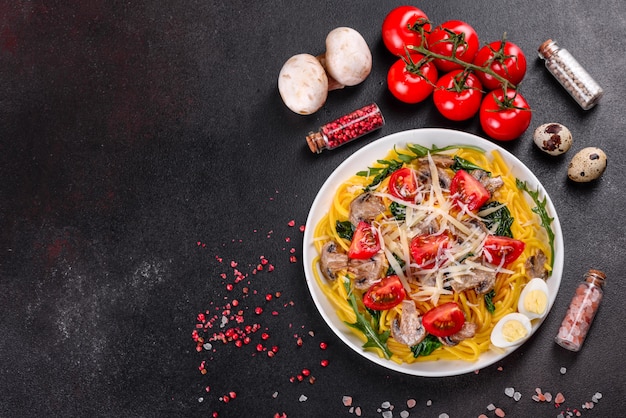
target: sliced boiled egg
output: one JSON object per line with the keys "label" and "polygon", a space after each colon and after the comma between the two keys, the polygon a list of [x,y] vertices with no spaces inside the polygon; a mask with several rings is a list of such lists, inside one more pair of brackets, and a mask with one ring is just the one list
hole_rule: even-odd
{"label": "sliced boiled egg", "polygon": [[538,278],[534,278],[527,283],[520,295],[518,303],[518,312],[523,314],[532,320],[535,319],[544,317],[548,310],[548,297],[549,291],[545,280]]}
{"label": "sliced boiled egg", "polygon": [[509,347],[520,344],[530,335],[532,329],[530,319],[525,315],[515,312],[506,315],[497,322],[491,333],[491,343],[495,346],[501,348]]}

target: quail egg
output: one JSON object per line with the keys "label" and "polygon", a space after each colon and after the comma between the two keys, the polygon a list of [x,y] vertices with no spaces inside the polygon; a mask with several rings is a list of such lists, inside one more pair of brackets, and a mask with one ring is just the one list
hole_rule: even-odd
{"label": "quail egg", "polygon": [[568,151],[571,147],[573,141],[571,132],[567,127],[559,123],[547,123],[539,126],[534,132],[533,139],[538,148],[548,154],[555,156],[560,155]]}
{"label": "quail egg", "polygon": [[534,278],[527,283],[520,295],[518,303],[518,312],[526,316],[531,320],[544,317],[548,310],[548,299],[549,291],[545,280],[538,278]]}
{"label": "quail egg", "polygon": [[569,164],[567,174],[570,179],[576,182],[589,182],[598,179],[604,172],[607,166],[607,156],[601,149],[594,147],[587,147],[576,153]]}
{"label": "quail egg", "polygon": [[521,344],[530,335],[532,328],[530,320],[528,317],[520,313],[515,312],[506,315],[497,322],[491,333],[491,343],[495,346],[501,348],[505,348]]}

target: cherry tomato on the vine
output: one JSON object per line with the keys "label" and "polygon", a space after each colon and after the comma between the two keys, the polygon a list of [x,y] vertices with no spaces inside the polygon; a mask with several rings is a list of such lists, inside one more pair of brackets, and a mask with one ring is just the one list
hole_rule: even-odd
{"label": "cherry tomato on the vine", "polygon": [[418,47],[421,43],[421,36],[419,30],[420,24],[424,29],[425,33],[429,32],[432,27],[425,13],[420,9],[414,6],[404,5],[406,6],[400,6],[390,11],[383,21],[382,28],[382,38],[385,45],[388,50],[395,55],[402,56],[406,54],[405,48],[412,45]]}
{"label": "cherry tomato on the vine", "polygon": [[438,79],[438,71],[433,63],[428,61],[422,64],[423,54],[414,53],[400,59],[393,64],[388,71],[387,80],[388,87],[393,96],[405,103],[415,104],[421,102],[431,94]]}
{"label": "cherry tomato on the vine", "polygon": [[[431,52],[445,56],[450,57],[454,56],[461,61],[468,63],[472,62],[480,46],[478,34],[469,23],[458,20],[450,20],[439,25],[428,35],[428,48]],[[447,72],[457,69],[461,69],[462,65],[443,59],[434,59],[434,63],[440,71]]]}
{"label": "cherry tomato on the vine", "polygon": [[381,311],[390,309],[402,302],[402,301],[406,296],[406,292],[401,281],[397,275],[392,275],[384,278],[380,281],[372,286],[368,290],[364,295],[363,300],[364,305],[369,309]]}
{"label": "cherry tomato on the vine", "polygon": [[[478,66],[484,67],[486,66],[494,72],[516,86],[520,83],[526,74],[527,62],[524,52],[515,44],[511,42],[502,40],[503,41],[496,41],[482,47],[475,56],[473,63]],[[494,76],[478,70],[477,74],[486,90],[492,90],[502,87],[502,83],[498,80]]]}
{"label": "cherry tomato on the vine", "polygon": [[454,70],[439,78],[433,93],[433,97],[434,105],[443,116],[449,120],[458,121],[467,120],[476,114],[480,107],[482,99],[482,86],[478,78],[475,74],[461,70]]}
{"label": "cherry tomato on the vine", "polygon": [[483,100],[479,113],[480,124],[485,133],[491,138],[502,141],[509,141],[517,138],[523,134],[529,126],[532,118],[532,113],[526,100],[520,93],[513,89],[506,89],[506,97],[502,89],[489,92]]}

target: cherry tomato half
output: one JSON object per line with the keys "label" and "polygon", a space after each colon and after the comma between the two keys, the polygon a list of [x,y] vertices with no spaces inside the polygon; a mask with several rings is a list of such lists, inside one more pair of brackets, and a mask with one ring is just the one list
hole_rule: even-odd
{"label": "cherry tomato half", "polygon": [[412,239],[409,248],[413,260],[423,269],[429,269],[435,266],[439,252],[439,249],[448,247],[449,243],[449,237],[446,235],[437,235],[423,234],[417,236]]}
{"label": "cherry tomato half", "polygon": [[418,184],[417,176],[414,169],[408,167],[404,167],[392,173],[389,179],[388,187],[390,195],[403,200],[413,202],[417,194]]}
{"label": "cherry tomato half", "polygon": [[465,316],[459,305],[455,302],[447,302],[436,307],[430,310],[423,315],[422,322],[425,330],[429,333],[437,337],[448,337],[460,331],[465,321]]}
{"label": "cherry tomato half", "polygon": [[406,292],[398,276],[396,275],[392,275],[384,278],[379,282],[371,286],[365,294],[363,298],[363,302],[366,307],[370,309],[379,311],[391,309],[403,301],[406,296]]}
{"label": "cherry tomato half", "polygon": [[513,262],[521,255],[525,248],[525,242],[508,237],[491,235],[486,238],[483,248],[484,252],[484,258],[490,263],[497,265],[507,265]]}
{"label": "cherry tomato half", "polygon": [[418,46],[421,44],[421,36],[416,25],[423,25],[425,33],[430,32],[432,25],[428,22],[428,18],[422,10],[413,6],[406,5],[400,6],[390,11],[383,21],[382,28],[382,38],[385,45],[388,50],[395,55],[402,56],[406,55],[406,47],[411,45]]}
{"label": "cherry tomato half", "polygon": [[353,235],[351,244],[348,253],[348,258],[359,259],[368,259],[375,255],[381,249],[378,234],[371,224],[364,221],[360,221]]}
{"label": "cherry tomato half", "polygon": [[442,115],[449,120],[458,121],[466,120],[474,116],[478,111],[480,107],[482,99],[482,86],[477,76],[472,73],[468,73],[463,70],[454,70],[440,77],[433,93],[433,99],[435,106]]}
{"label": "cherry tomato half", "polygon": [[421,54],[414,53],[407,56],[409,57],[400,59],[393,64],[388,71],[387,80],[388,88],[394,97],[403,102],[413,104],[418,103],[426,99],[432,92],[438,77],[438,73],[435,65],[431,62],[420,64],[423,57]]}
{"label": "cherry tomato half", "polygon": [[490,192],[483,186],[483,184],[466,171],[461,169],[456,172],[450,184],[450,192],[457,206],[460,203],[467,206],[470,211],[477,211],[491,196]]}
{"label": "cherry tomato half", "polygon": [[484,132],[491,138],[502,141],[509,141],[517,138],[523,134],[529,127],[532,117],[532,113],[527,102],[520,93],[512,89],[506,89],[506,98],[503,90],[495,90],[484,97],[479,113],[480,124]]}
{"label": "cherry tomato half", "polygon": [[[520,83],[526,74],[527,62],[524,52],[514,43],[507,41],[496,41],[482,47],[476,55],[473,61],[474,64],[483,67],[487,66],[494,72],[516,86]],[[483,85],[488,90],[494,90],[502,87],[502,83],[491,75],[478,70],[477,74]]]}
{"label": "cherry tomato half", "polygon": [[[472,26],[460,20],[450,20],[439,25],[428,35],[428,48],[431,52],[450,57],[454,55],[460,60],[468,63],[472,62],[479,48],[479,38],[477,33]],[[440,71],[447,72],[457,69],[462,69],[461,65],[442,59],[435,59],[433,62]]]}

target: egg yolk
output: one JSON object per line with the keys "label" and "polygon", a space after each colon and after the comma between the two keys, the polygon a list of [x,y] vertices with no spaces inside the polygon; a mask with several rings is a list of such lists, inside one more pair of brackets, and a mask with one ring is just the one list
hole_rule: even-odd
{"label": "egg yolk", "polygon": [[513,342],[525,337],[527,335],[527,331],[523,324],[519,321],[515,320],[508,320],[503,326],[502,330],[502,334],[505,340],[509,342]]}
{"label": "egg yolk", "polygon": [[529,312],[534,313],[540,315],[544,312],[547,306],[547,295],[543,291],[539,290],[531,290],[526,296],[524,300],[524,308]]}

